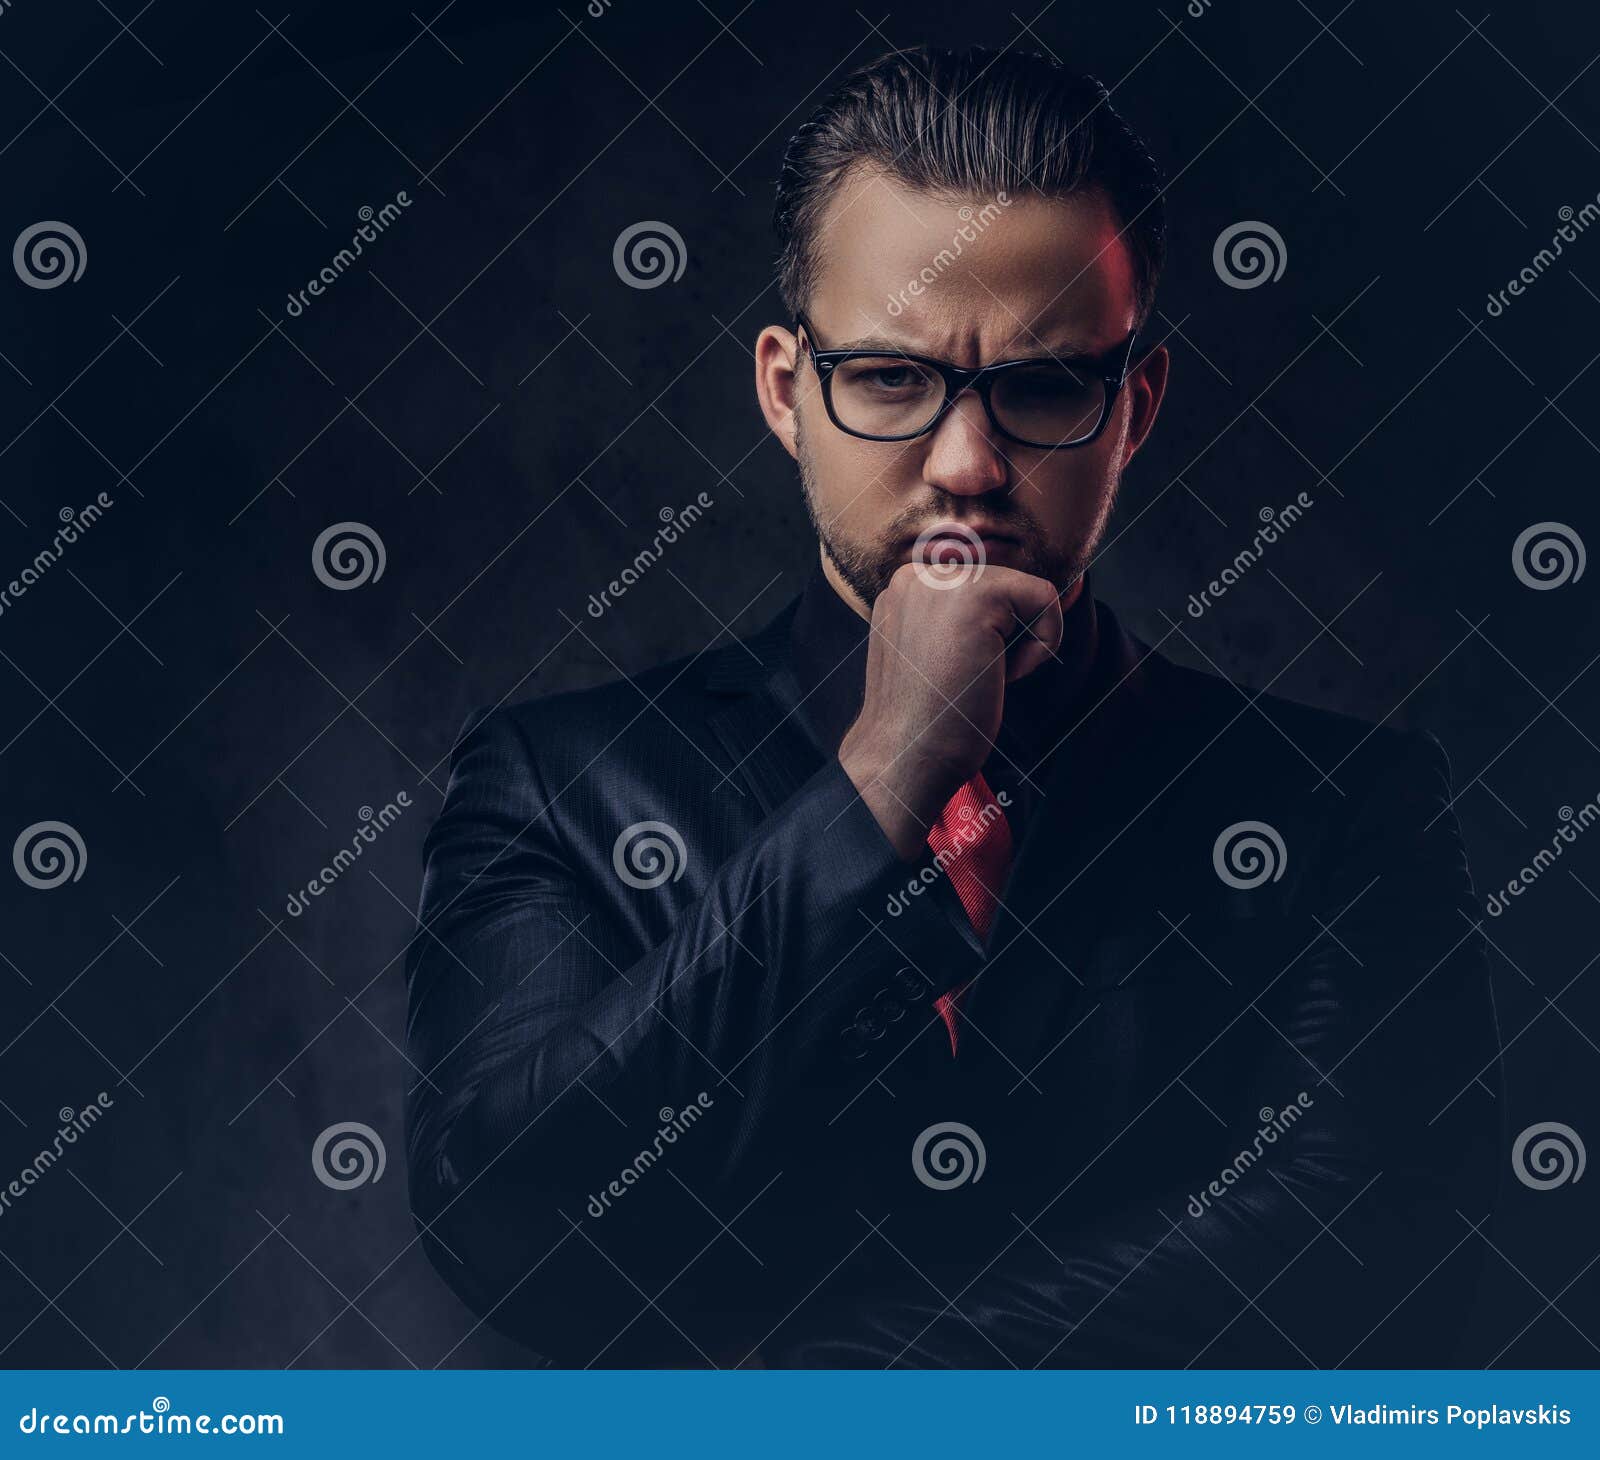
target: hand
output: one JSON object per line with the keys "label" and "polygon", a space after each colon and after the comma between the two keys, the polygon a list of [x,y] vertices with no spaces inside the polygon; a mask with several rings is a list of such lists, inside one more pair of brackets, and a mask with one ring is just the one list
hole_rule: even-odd
{"label": "hand", "polygon": [[1064,630],[1058,591],[1046,579],[992,564],[952,585],[931,583],[912,563],[900,566],[874,604],[863,708],[841,743],[839,760],[899,855],[910,861],[921,855],[928,829],[955,790],[983,767],[1000,726],[1006,684],[1026,676],[1058,651]]}

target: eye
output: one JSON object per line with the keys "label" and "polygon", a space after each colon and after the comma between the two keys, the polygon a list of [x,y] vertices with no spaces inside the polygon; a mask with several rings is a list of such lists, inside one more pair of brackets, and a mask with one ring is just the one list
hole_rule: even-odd
{"label": "eye", "polygon": [[877,388],[892,391],[922,384],[922,374],[908,365],[885,365],[872,368],[865,373],[865,382]]}

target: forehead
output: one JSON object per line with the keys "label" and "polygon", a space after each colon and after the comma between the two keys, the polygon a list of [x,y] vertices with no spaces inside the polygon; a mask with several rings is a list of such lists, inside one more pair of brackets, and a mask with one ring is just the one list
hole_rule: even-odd
{"label": "forehead", "polygon": [[1061,198],[1018,195],[962,196],[917,189],[880,171],[857,168],[844,175],[827,202],[812,245],[818,269],[808,311],[829,342],[884,336],[930,353],[989,358],[1004,348],[1102,350],[1121,342],[1133,327],[1136,305],[1135,269],[1114,212],[1104,194],[1095,189]]}

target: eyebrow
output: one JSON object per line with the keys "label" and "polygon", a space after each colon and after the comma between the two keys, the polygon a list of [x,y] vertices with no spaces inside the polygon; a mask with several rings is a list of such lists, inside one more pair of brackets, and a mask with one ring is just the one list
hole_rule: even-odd
{"label": "eyebrow", "polygon": [[[1113,346],[1102,352],[1089,352],[1067,347],[1051,350],[1046,346],[1034,351],[1006,355],[991,364],[1022,360],[1053,361],[1069,365],[1095,362],[1114,352],[1117,346]],[[858,340],[829,347],[832,352],[861,352],[919,356],[931,359],[943,358],[927,350],[880,337],[868,336]]]}

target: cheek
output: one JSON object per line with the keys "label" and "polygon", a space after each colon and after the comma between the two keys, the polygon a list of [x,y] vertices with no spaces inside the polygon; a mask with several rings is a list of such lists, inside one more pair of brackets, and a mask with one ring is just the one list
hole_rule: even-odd
{"label": "cheek", "polygon": [[920,485],[920,457],[916,451],[860,441],[836,430],[824,416],[819,430],[811,419],[806,423],[805,446],[814,493],[820,504],[845,524],[874,524],[885,520],[903,508],[907,499]]}

